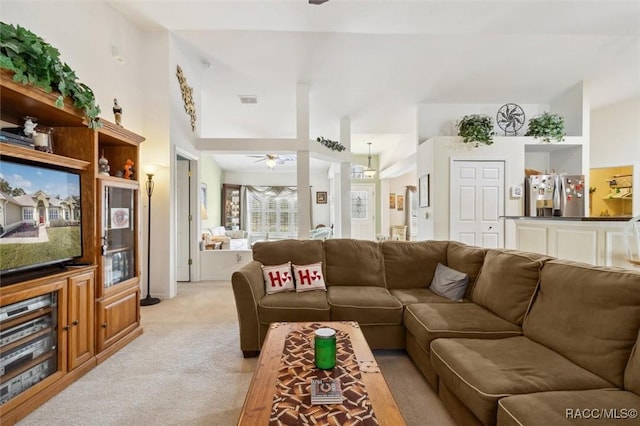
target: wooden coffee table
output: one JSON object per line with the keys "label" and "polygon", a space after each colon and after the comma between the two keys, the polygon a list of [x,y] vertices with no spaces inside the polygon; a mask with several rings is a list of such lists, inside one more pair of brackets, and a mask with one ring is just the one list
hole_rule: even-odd
{"label": "wooden coffee table", "polygon": [[[280,322],[271,324],[259,357],[256,370],[253,376],[239,419],[238,425],[268,425],[271,412],[275,388],[286,336],[291,332],[311,325],[311,322]],[[406,425],[386,382],[364,337],[361,330],[355,322],[321,322],[323,326],[343,331],[348,334],[361,371],[361,379],[364,384],[376,417],[380,425]]]}

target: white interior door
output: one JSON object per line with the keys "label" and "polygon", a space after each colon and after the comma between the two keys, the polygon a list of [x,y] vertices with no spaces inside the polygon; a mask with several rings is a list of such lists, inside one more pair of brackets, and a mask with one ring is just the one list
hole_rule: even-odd
{"label": "white interior door", "polygon": [[350,202],[351,214],[351,238],[369,240],[375,240],[375,184],[351,184],[351,198]]}
{"label": "white interior door", "polygon": [[451,169],[450,238],[467,244],[489,248],[504,248],[504,226],[500,218],[504,213],[504,177],[505,161],[453,161]]}
{"label": "white interior door", "polygon": [[177,240],[176,259],[176,281],[190,281],[190,216],[190,167],[189,160],[178,158],[177,165],[177,173],[176,184],[177,188],[176,195],[177,210],[176,219]]}

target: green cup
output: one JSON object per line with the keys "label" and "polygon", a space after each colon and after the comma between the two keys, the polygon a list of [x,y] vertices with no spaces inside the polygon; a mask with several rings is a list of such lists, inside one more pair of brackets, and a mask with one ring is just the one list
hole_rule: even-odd
{"label": "green cup", "polygon": [[317,368],[326,370],[334,368],[336,364],[336,331],[330,328],[321,328],[315,331],[314,341],[315,363]]}

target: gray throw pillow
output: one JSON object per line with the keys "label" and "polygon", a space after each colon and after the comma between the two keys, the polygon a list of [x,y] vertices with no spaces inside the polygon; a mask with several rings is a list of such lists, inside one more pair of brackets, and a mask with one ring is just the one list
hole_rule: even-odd
{"label": "gray throw pillow", "polygon": [[451,300],[459,301],[463,299],[469,280],[469,278],[467,274],[460,272],[438,263],[432,282],[429,289],[436,294]]}

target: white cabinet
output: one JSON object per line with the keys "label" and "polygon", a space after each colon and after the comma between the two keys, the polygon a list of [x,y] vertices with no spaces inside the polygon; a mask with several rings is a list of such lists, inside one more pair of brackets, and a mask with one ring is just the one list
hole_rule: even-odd
{"label": "white cabinet", "polygon": [[626,260],[625,252],[622,237],[626,221],[583,221],[544,219],[520,218],[516,219],[506,219],[507,247],[527,251],[550,255],[558,258],[604,266],[614,266],[630,268],[630,264]]}

